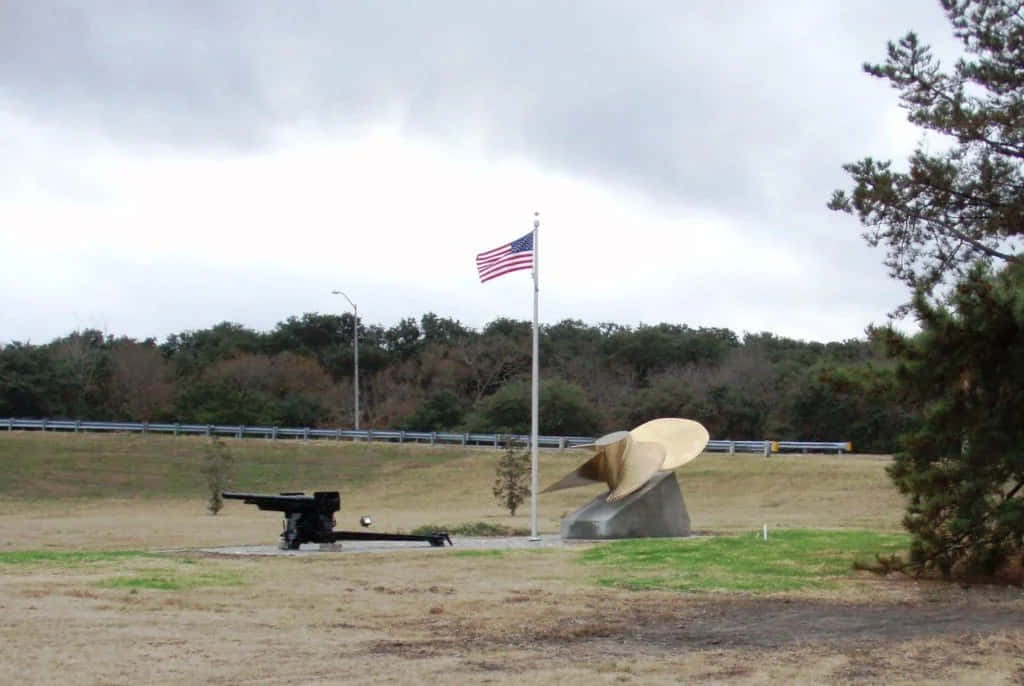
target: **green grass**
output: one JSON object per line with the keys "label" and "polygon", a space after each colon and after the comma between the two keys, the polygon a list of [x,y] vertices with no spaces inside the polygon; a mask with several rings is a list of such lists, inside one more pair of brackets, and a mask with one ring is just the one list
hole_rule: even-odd
{"label": "green grass", "polygon": [[451,554],[457,557],[470,558],[503,558],[505,553],[503,550],[457,550],[451,553]]}
{"label": "green grass", "polygon": [[175,569],[164,569],[162,570],[145,570],[129,576],[118,576],[98,582],[94,586],[105,588],[147,589],[169,591],[191,590],[202,587],[227,587],[244,585],[242,574],[232,571],[208,571],[185,572]]}
{"label": "green grass", "polygon": [[909,539],[905,534],[883,534],[865,531],[784,530],[771,532],[767,541],[758,534],[688,539],[641,539],[611,543],[586,550],[581,555],[582,562],[595,568],[599,585],[639,590],[658,589],[680,591],[740,591],[764,593],[837,587],[840,581],[854,576],[853,562],[872,560],[876,554],[884,555],[907,550]]}
{"label": "green grass", "polygon": [[131,558],[148,557],[156,557],[155,554],[139,551],[126,550],[122,551],[47,551],[27,550],[24,551],[0,552],[0,564],[45,564],[66,567],[93,563],[119,561]]}
{"label": "green grass", "polygon": [[170,559],[163,555],[138,551],[31,551],[0,552],[0,565],[46,565],[52,568],[70,569],[87,565],[107,566],[114,565],[119,570],[125,561],[145,559],[149,563],[156,560],[163,563],[156,569],[138,569],[127,575],[121,575],[95,582],[94,586],[104,588],[150,589],[163,590],[186,590],[210,586],[237,586],[245,583],[239,572],[204,569],[201,562],[190,558]]}
{"label": "green grass", "polygon": [[424,535],[439,531],[445,531],[452,535],[477,537],[526,536],[530,531],[524,528],[513,527],[487,522],[478,521],[449,526],[445,525],[425,525],[418,527],[411,532],[415,535]]}

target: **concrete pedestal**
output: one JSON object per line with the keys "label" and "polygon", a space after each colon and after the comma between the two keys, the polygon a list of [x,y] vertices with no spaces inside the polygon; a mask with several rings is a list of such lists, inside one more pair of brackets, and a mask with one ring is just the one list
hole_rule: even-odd
{"label": "concrete pedestal", "polygon": [[608,492],[601,494],[561,521],[561,538],[566,539],[608,539],[654,537],[684,537],[690,535],[690,518],[677,480],[673,472],[661,472],[652,477],[644,487],[619,501],[611,503],[606,502]]}

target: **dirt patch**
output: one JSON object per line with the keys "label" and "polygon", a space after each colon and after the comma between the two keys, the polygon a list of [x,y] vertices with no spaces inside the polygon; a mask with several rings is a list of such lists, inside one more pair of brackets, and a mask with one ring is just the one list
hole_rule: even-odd
{"label": "dirt patch", "polygon": [[[427,683],[794,683],[1009,682],[1019,677],[1024,663],[1024,602],[1018,589],[923,586],[905,580],[869,581],[841,596],[758,597],[744,595],[622,591],[596,588],[571,549],[511,552],[500,558],[459,556],[450,549],[314,557],[162,556],[57,568],[45,565],[7,566],[0,578],[0,682],[33,684],[152,683]],[[177,575],[217,579],[234,574],[245,581],[239,586],[185,588],[178,591],[114,588],[101,582],[116,576],[151,577],[170,566]]]}
{"label": "dirt patch", "polygon": [[487,618],[458,616],[424,622],[423,629],[457,636],[457,643],[507,647],[533,645],[585,655],[591,652],[605,656],[663,655],[684,650],[720,649],[769,650],[824,644],[842,649],[863,644],[884,644],[970,634],[981,635],[1024,630],[1024,605],[1018,598],[1008,597],[999,602],[971,601],[859,603],[815,599],[643,594],[614,598],[589,594],[570,599],[557,594],[511,595],[502,599],[503,604],[515,604],[513,625],[502,621],[498,612],[488,613]]}
{"label": "dirt patch", "polygon": [[710,601],[672,603],[660,598],[657,602],[638,601],[626,611],[602,612],[562,619],[556,625],[533,634],[533,638],[568,643],[587,642],[595,638],[607,639],[627,652],[641,652],[653,655],[686,647],[690,649],[710,648],[775,649],[811,643],[825,643],[837,647],[866,642],[888,643],[960,634],[966,630],[976,633],[989,634],[1010,629],[1024,629],[1024,614],[1019,609],[989,606],[945,605],[908,606],[903,604],[858,604],[795,599],[715,599]]}
{"label": "dirt patch", "polygon": [[[895,683],[925,680],[958,682],[967,675],[1004,675],[1012,679],[1024,672],[1024,608],[1013,592],[980,599],[955,598],[863,603],[821,599],[689,596],[658,594],[610,598],[585,592],[577,597],[539,591],[509,595],[501,600],[507,608],[485,613],[446,611],[442,617],[427,617],[406,627],[422,637],[378,640],[352,646],[349,656],[356,660],[361,653],[409,664],[437,660],[449,662],[475,679],[514,680],[540,675],[572,682],[582,669],[593,680],[656,682],[677,677],[690,683],[768,683],[780,680],[796,683]],[[515,615],[508,614],[508,604],[515,605]]]}

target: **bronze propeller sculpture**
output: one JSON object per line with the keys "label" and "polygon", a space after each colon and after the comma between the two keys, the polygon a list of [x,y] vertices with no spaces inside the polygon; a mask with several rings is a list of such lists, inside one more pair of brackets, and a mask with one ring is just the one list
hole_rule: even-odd
{"label": "bronze propeller sculpture", "polygon": [[678,418],[659,418],[644,423],[630,431],[619,431],[602,436],[593,443],[579,447],[595,451],[592,457],[575,470],[544,490],[546,492],[603,482],[609,486],[608,502],[615,502],[640,489],[656,472],[672,470],[691,461],[703,451],[709,440],[709,434],[701,424],[693,420]]}

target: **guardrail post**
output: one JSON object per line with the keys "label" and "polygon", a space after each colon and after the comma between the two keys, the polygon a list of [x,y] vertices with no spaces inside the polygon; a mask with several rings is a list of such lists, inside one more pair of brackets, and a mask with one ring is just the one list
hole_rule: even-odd
{"label": "guardrail post", "polygon": [[467,445],[468,441],[469,434],[465,432],[462,436],[462,444],[463,446]]}
{"label": "guardrail post", "polygon": [[81,423],[81,419],[76,419],[74,429],[74,433],[79,433]]}
{"label": "guardrail post", "polygon": [[404,443],[406,433],[405,430],[401,430],[400,433],[399,438],[399,442],[400,444]]}
{"label": "guardrail post", "polygon": [[207,424],[205,428],[205,435],[209,438],[212,434],[212,425]]}
{"label": "guardrail post", "polygon": [[147,421],[142,423],[141,433],[146,434],[148,430],[148,425]]}
{"label": "guardrail post", "polygon": [[308,442],[309,438],[309,429],[308,427],[304,427],[303,432],[303,440]]}
{"label": "guardrail post", "polygon": [[493,446],[496,450],[499,446],[499,438],[498,434],[494,434],[493,442]]}
{"label": "guardrail post", "polygon": [[13,431],[13,426],[14,422],[13,418],[9,418],[8,421],[8,431]]}
{"label": "guardrail post", "polygon": [[729,441],[729,445],[728,452],[729,455],[735,455],[735,441]]}
{"label": "guardrail post", "polygon": [[45,432],[46,430],[47,423],[47,419],[43,419],[41,423],[41,431]]}
{"label": "guardrail post", "polygon": [[764,457],[768,457],[770,453],[770,441],[764,441],[763,444],[763,455]]}
{"label": "guardrail post", "polygon": [[563,453],[566,447],[566,442],[567,442],[565,437],[560,437],[559,440],[559,451]]}
{"label": "guardrail post", "polygon": [[436,444],[437,437],[437,433],[438,432],[434,431],[431,434],[430,441],[430,445],[433,445],[432,446]]}

